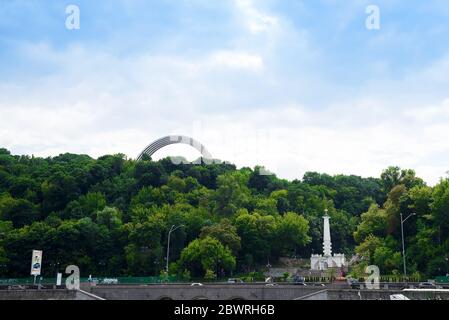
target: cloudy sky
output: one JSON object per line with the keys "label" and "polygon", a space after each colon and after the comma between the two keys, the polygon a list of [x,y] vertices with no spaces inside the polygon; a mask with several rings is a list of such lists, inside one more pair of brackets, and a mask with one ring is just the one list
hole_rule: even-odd
{"label": "cloudy sky", "polygon": [[[134,159],[143,147],[159,137],[171,134],[191,135],[203,143],[215,157],[243,166],[264,165],[279,176],[288,179],[300,178],[307,171],[377,176],[389,165],[412,168],[431,185],[449,171],[449,3],[445,0],[371,0],[157,0],[152,1],[134,0],[63,1],[49,0],[0,0],[0,145],[15,154],[54,155],[65,152],[85,153],[94,157],[111,153],[123,153]],[[376,4],[380,11],[380,30],[366,29],[366,6]],[[172,146],[157,152],[156,158],[179,153],[192,159],[199,155],[187,146]],[[67,8],[72,3],[80,8],[80,29],[66,29]]]}

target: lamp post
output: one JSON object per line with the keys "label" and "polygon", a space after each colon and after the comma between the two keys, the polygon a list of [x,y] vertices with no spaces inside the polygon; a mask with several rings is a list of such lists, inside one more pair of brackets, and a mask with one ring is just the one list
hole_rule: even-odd
{"label": "lamp post", "polygon": [[400,213],[401,221],[401,225],[402,243],[402,249],[403,261],[404,275],[405,279],[407,275],[406,270],[406,261],[405,250],[404,233],[403,225],[406,220],[412,216],[416,215],[416,213],[412,213],[409,215],[404,219],[403,218],[402,212]]}
{"label": "lamp post", "polygon": [[185,225],[181,225],[177,226],[173,225],[172,226],[169,231],[168,236],[167,248],[166,263],[166,272],[168,276],[169,266],[169,257],[170,243],[170,239],[171,233],[179,228],[184,226]]}

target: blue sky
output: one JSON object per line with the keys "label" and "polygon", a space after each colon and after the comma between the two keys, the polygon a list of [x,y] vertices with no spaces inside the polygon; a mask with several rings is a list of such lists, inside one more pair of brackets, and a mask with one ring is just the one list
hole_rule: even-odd
{"label": "blue sky", "polygon": [[[449,123],[449,4],[442,0],[419,1],[307,0],[160,0],[36,1],[0,0],[0,111],[4,120],[0,130],[0,144],[15,153],[46,156],[68,151],[98,156],[107,153],[123,152],[133,159],[146,144],[163,135],[176,133],[192,135],[205,144],[214,156],[233,162],[240,166],[262,164],[283,178],[300,178],[305,171],[312,170],[331,173],[352,173],[364,176],[378,176],[383,168],[391,164],[413,168],[432,185],[449,170],[447,137]],[[66,7],[71,4],[80,7],[80,30],[69,30],[65,27]],[[365,25],[367,5],[377,5],[380,11],[380,30],[368,30]],[[174,152],[195,158],[195,152],[180,145],[159,152],[160,157]]]}

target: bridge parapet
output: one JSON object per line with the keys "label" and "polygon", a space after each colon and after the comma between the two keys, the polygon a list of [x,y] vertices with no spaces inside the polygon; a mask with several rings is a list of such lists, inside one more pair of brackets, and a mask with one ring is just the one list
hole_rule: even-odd
{"label": "bridge parapet", "polygon": [[204,299],[213,300],[292,300],[296,298],[322,290],[322,287],[309,287],[289,285],[266,286],[264,285],[207,285],[199,286],[177,285],[160,285],[126,286],[118,285],[104,286],[98,285],[90,289],[91,293],[109,300],[166,300],[170,299],[175,300],[200,300]]}

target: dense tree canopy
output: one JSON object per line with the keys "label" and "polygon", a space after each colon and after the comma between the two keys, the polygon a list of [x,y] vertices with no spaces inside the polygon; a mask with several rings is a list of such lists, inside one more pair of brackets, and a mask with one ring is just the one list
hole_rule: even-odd
{"label": "dense tree canopy", "polygon": [[0,149],[0,276],[23,277],[28,275],[31,249],[44,250],[43,274],[49,276],[68,264],[77,264],[83,275],[159,275],[164,268],[168,232],[173,225],[182,226],[170,235],[170,272],[195,276],[220,277],[236,272],[247,272],[257,270],[283,256],[308,258],[310,253],[322,253],[322,217],[325,209],[329,211],[334,251],[359,255],[362,264],[376,263],[384,274],[401,270],[400,214],[417,213],[405,223],[408,265],[411,272],[420,272],[429,276],[447,273],[449,257],[449,180],[443,180],[434,187],[429,187],[411,170],[389,167],[377,178],[340,175],[333,176],[308,171],[301,180],[287,181],[272,175],[261,174],[262,167],[237,169],[231,164],[174,164],[168,158],[156,162],[149,159],[138,162],[127,159],[121,154],[104,156],[97,159],[84,155],[65,154],[50,158],[41,158],[11,155],[6,149]]}

